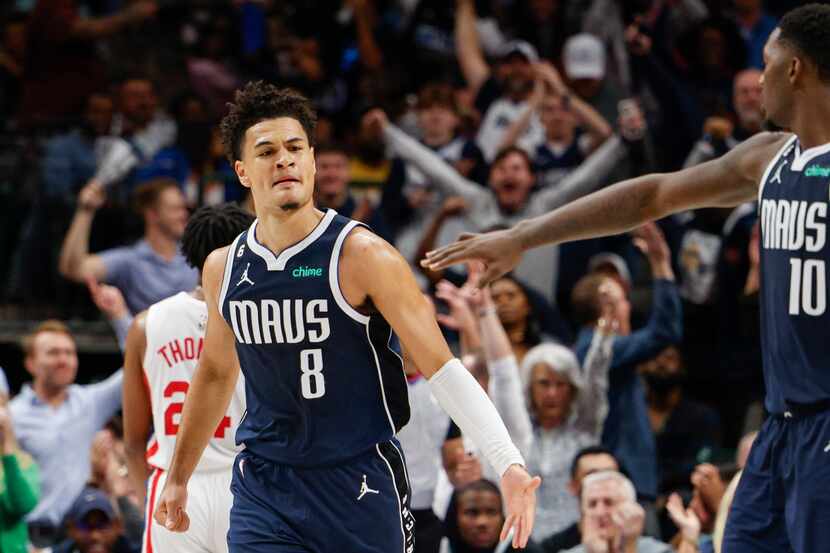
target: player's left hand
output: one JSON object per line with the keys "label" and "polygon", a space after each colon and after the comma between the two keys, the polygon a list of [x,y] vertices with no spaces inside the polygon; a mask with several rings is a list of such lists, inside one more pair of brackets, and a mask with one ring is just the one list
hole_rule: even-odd
{"label": "player's left hand", "polygon": [[542,482],[539,476],[532,477],[522,466],[514,464],[507,469],[501,479],[501,489],[506,511],[505,522],[501,533],[500,540],[505,540],[509,534],[510,530],[514,529],[512,544],[513,548],[522,548],[526,546],[532,532],[535,517],[536,499],[536,491]]}

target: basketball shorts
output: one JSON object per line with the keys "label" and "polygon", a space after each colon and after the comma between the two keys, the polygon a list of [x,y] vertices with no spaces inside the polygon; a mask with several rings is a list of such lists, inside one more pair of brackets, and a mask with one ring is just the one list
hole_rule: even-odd
{"label": "basketball shorts", "polygon": [[755,441],[738,485],[728,517],[721,553],[809,553],[830,552],[830,411],[812,412],[789,411],[783,416],[771,416],[764,424]]}
{"label": "basketball shorts", "polygon": [[355,458],[334,466],[307,468],[276,464],[245,451],[237,456],[232,478],[233,505],[230,516],[229,549],[231,553],[411,553],[414,549],[413,541],[414,519],[409,508],[410,491],[403,454],[397,441],[383,442]]}
{"label": "basketball shorts", "polygon": [[141,553],[228,553],[227,536],[229,524],[229,515],[233,499],[230,491],[231,471],[230,467],[225,470],[194,473],[188,483],[187,513],[190,521],[189,529],[183,533],[170,531],[156,522],[152,515],[165,484],[167,472],[160,469],[155,469],[148,480],[147,507],[145,528]]}

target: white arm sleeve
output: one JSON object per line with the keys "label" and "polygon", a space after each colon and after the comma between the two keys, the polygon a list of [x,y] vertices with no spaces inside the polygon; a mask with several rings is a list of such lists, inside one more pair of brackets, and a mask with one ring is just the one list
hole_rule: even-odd
{"label": "white arm sleeve", "polygon": [[532,426],[527,408],[518,365],[515,357],[512,353],[506,357],[487,363],[490,374],[490,396],[499,413],[502,417],[505,425],[522,455],[527,455],[530,450],[533,437]]}
{"label": "white arm sleeve", "polygon": [[451,359],[428,380],[432,393],[442,407],[459,427],[464,434],[470,437],[488,461],[501,477],[511,464],[525,464],[521,454],[511,440],[510,436],[495,407],[479,384],[458,359]]}

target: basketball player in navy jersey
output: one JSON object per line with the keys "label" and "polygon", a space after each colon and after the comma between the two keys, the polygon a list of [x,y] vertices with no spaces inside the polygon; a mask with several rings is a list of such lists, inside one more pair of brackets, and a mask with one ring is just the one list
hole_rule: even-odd
{"label": "basketball player in navy jersey", "polygon": [[312,200],[315,169],[313,144],[315,118],[307,98],[258,81],[240,91],[221,125],[223,140],[241,183],[252,191],[258,219],[229,246],[212,252],[203,266],[203,287],[209,311],[203,352],[184,407],[170,471],[155,513],[156,520],[174,532],[188,530],[187,482],[228,405],[240,367],[244,375],[247,409],[235,438],[245,448],[234,463],[231,487],[234,496],[228,539],[230,553],[411,552],[414,521],[409,508],[410,491],[403,456],[394,435],[409,419],[407,389],[401,359],[390,347],[393,331],[430,383],[432,393],[465,433],[473,438],[500,475],[507,510],[503,538],[513,529],[513,544],[524,548],[532,529],[538,478],[531,478],[494,407],[478,383],[457,359],[453,358],[405,260],[392,247],[357,222],[314,207]]}
{"label": "basketball player in navy jersey", "polygon": [[769,38],[764,50],[765,68],[761,78],[764,107],[769,120],[793,133],[759,133],[720,158],[676,173],[647,175],[620,183],[507,230],[470,237],[428,254],[422,264],[435,270],[472,258],[487,263],[484,283],[516,266],[523,251],[544,244],[578,240],[628,231],[645,222],[688,209],[732,206],[758,198],[761,230],[763,364],[767,393],[766,408],[773,415],[767,420],[754,445],[732,504],[723,545],[724,553],[775,552],[815,553],[830,551],[830,349],[827,345],[830,325],[827,302],[827,267],[830,260],[827,225],[830,196],[830,5],[809,4],[789,12]]}

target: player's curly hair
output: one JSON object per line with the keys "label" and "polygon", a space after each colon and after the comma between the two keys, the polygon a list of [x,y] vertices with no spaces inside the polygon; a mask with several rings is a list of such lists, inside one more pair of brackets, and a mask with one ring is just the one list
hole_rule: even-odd
{"label": "player's curly hair", "polygon": [[181,245],[182,252],[188,264],[201,271],[204,263],[209,254],[214,250],[231,244],[236,237],[253,223],[254,217],[234,203],[227,203],[216,206],[205,206],[199,209],[190,217],[182,238]]}
{"label": "player's curly hair", "polygon": [[830,6],[823,4],[814,3],[802,6],[787,13],[782,19],[779,26],[781,30],[779,40],[788,43],[810,60],[817,66],[820,79],[826,83],[830,83]]}
{"label": "player's curly hair", "polygon": [[291,88],[279,88],[263,81],[254,81],[247,84],[235,93],[234,102],[228,104],[229,110],[220,123],[220,132],[226,155],[231,164],[241,159],[241,148],[247,129],[263,120],[284,117],[296,119],[301,125],[306,133],[310,145],[314,146],[314,137],[317,120],[316,114],[308,98]]}

